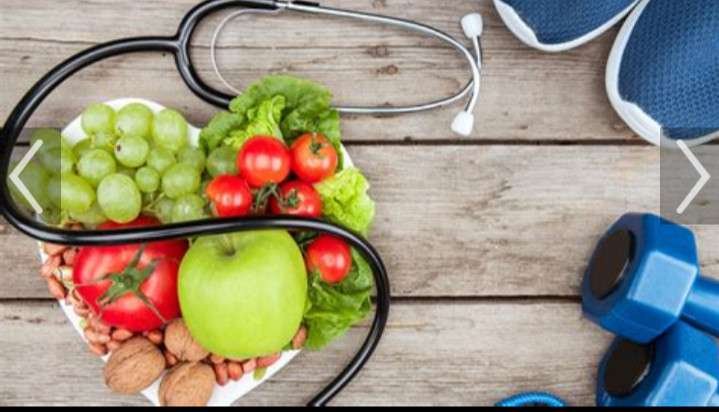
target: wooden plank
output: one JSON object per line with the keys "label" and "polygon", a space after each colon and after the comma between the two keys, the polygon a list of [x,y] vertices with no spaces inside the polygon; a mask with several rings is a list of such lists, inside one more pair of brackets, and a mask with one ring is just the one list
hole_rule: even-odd
{"label": "wooden plank", "polygon": [[[220,61],[230,81],[242,86],[270,72],[287,72],[324,82],[335,92],[337,102],[359,104],[403,104],[431,99],[452,93],[466,83],[467,73],[461,58],[435,41],[392,29],[308,16],[282,16],[271,20],[266,17],[232,25],[223,37]],[[472,138],[506,140],[635,140],[632,134],[610,108],[603,87],[604,64],[614,34],[574,51],[556,56],[527,49],[506,30],[488,1],[479,7],[488,20],[484,44],[486,61],[482,100],[477,113],[478,128]],[[192,2],[150,1],[141,6],[127,1],[90,3],[72,0],[61,11],[48,0],[31,3],[11,0],[0,5],[0,76],[14,80],[0,90],[0,120],[6,118],[11,108],[41,75],[65,58],[97,42],[131,35],[172,33],[181,16]],[[197,124],[203,124],[215,110],[192,96],[179,79],[170,56],[139,55],[112,59],[83,71],[55,92],[33,120],[32,125],[56,125],[74,116],[89,102],[130,95],[148,97],[181,109]],[[346,118],[344,126],[347,141],[386,141],[455,139],[448,127],[458,107],[421,114],[382,119],[364,116]],[[458,18],[476,7],[476,1],[390,0],[331,1],[329,4],[415,19],[435,26],[461,39]],[[207,47],[213,28],[222,16],[217,16],[198,30],[194,55],[201,75],[213,85],[219,84],[210,71]]]}
{"label": "wooden plank", "polygon": [[[372,239],[388,266],[395,296],[576,296],[587,260],[598,238],[616,218],[628,211],[657,211],[659,203],[659,179],[658,150],[649,147],[575,146],[352,146],[349,150],[359,167],[364,170],[373,186],[371,191],[379,206]],[[7,229],[0,239],[4,246],[0,251],[0,297],[20,298],[48,296],[38,277],[33,241]],[[716,249],[706,246],[719,242],[719,230],[709,226],[696,228],[704,273],[719,273],[719,256]]]}
{"label": "wooden plank", "polygon": [[[359,376],[335,401],[334,405],[437,405],[489,405],[516,391],[541,389],[555,392],[576,405],[593,403],[595,367],[611,338],[581,317],[579,305],[571,303],[518,303],[394,304],[388,329],[376,354]],[[48,303],[0,302],[0,346],[4,349],[0,362],[0,405],[42,404],[63,405],[146,405],[142,397],[123,397],[111,394],[102,384],[101,362],[90,355],[56,306]],[[249,395],[239,404],[282,405],[299,405],[304,403],[344,365],[361,338],[365,328],[358,328],[347,337],[321,352],[303,354],[270,382]]]}

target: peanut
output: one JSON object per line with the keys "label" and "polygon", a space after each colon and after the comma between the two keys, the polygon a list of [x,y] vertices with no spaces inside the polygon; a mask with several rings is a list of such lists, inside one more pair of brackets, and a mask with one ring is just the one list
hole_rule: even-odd
{"label": "peanut", "polygon": [[303,325],[297,332],[295,336],[293,337],[292,342],[292,348],[296,350],[302,348],[307,338],[307,330]]}
{"label": "peanut", "polygon": [[276,362],[280,359],[281,355],[282,354],[278,353],[272,355],[258,358],[256,363],[258,368],[266,368],[270,366]]}
{"label": "peanut", "polygon": [[219,364],[224,362],[225,360],[225,358],[218,355],[212,354],[209,359],[212,364]]}
{"label": "peanut", "polygon": [[109,335],[111,331],[111,327],[104,323],[100,318],[95,316],[91,316],[88,320],[88,322],[91,328],[93,328],[96,332],[101,333],[107,335]]}
{"label": "peanut", "polygon": [[226,363],[214,364],[213,368],[215,372],[216,380],[218,385],[223,386],[228,383],[228,367]]}
{"label": "peanut", "polygon": [[105,345],[92,343],[88,345],[88,346],[91,352],[98,356],[103,356],[108,353],[107,352],[107,348]]}
{"label": "peanut", "polygon": [[90,309],[86,306],[82,305],[78,305],[73,307],[75,313],[80,317],[85,318],[90,314]]}
{"label": "peanut", "polygon": [[116,340],[112,340],[107,343],[107,348],[110,352],[114,351],[121,346],[122,342],[120,342]]}
{"label": "peanut", "polygon": [[51,256],[56,256],[62,253],[69,248],[65,245],[54,244],[50,243],[44,243],[43,245],[43,249],[45,253]]}
{"label": "peanut", "polygon": [[174,366],[179,362],[177,357],[167,350],[166,349],[163,353],[165,357],[167,367],[170,368]]}
{"label": "peanut", "polygon": [[54,271],[60,266],[60,257],[56,256],[52,256],[45,261],[41,267],[40,273],[43,278],[48,278],[52,276]]}
{"label": "peanut", "polygon": [[242,363],[242,367],[243,371],[245,374],[253,372],[257,367],[257,363],[256,359],[251,359]]}
{"label": "peanut", "polygon": [[148,331],[147,337],[153,344],[158,345],[162,344],[163,342],[163,332],[159,330],[153,330],[149,332]]}
{"label": "peanut", "polygon": [[70,249],[65,250],[62,255],[63,259],[65,265],[72,266],[74,265],[76,254],[77,256],[77,249],[72,248],[68,248]]}
{"label": "peanut", "polygon": [[121,329],[117,329],[112,332],[112,339],[117,341],[122,342],[130,338],[134,335],[133,333],[125,329],[119,328]]}
{"label": "peanut", "polygon": [[229,379],[236,381],[243,377],[243,373],[244,374],[241,363],[236,362],[229,362],[227,367],[228,371],[228,375]]}
{"label": "peanut", "polygon": [[51,295],[56,299],[60,300],[65,299],[66,295],[66,291],[63,285],[58,280],[53,277],[47,278],[47,283],[48,289]]}

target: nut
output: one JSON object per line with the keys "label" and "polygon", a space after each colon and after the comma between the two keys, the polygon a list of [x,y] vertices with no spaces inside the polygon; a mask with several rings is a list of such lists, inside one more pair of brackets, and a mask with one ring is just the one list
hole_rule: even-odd
{"label": "nut", "polygon": [[211,354],[209,359],[212,364],[216,364],[223,363],[225,360],[225,358],[215,354]]}
{"label": "nut", "polygon": [[278,361],[281,357],[281,353],[276,353],[278,354],[275,354],[263,357],[257,358],[257,368],[266,368],[272,365]]}
{"label": "nut", "polygon": [[77,256],[77,249],[71,248],[66,250],[65,250],[62,255],[63,259],[65,265],[72,266],[74,265],[76,254]]}
{"label": "nut", "polygon": [[124,329],[120,328],[113,331],[111,335],[113,340],[120,341],[118,342],[123,342],[127,340],[133,336],[134,335],[131,331]]}
{"label": "nut", "polygon": [[165,368],[165,359],[160,350],[146,338],[136,337],[125,342],[112,353],[104,369],[105,384],[114,392],[125,394],[132,394],[137,393],[151,385],[163,372]]}
{"label": "nut", "polygon": [[242,363],[242,368],[245,374],[250,373],[254,371],[257,367],[257,363],[256,359],[251,359]]}
{"label": "nut", "polygon": [[162,352],[165,357],[167,367],[173,367],[178,364],[179,361],[175,355],[174,355],[170,352],[166,350]]}
{"label": "nut", "polygon": [[206,406],[212,395],[215,381],[215,377],[212,367],[203,363],[182,363],[170,370],[164,377],[160,385],[158,395],[161,405],[166,406]]}
{"label": "nut", "polygon": [[207,357],[209,352],[200,346],[200,344],[192,337],[183,320],[179,318],[170,322],[165,329],[165,345],[168,350],[180,360],[193,362],[201,360]]}
{"label": "nut", "polygon": [[292,348],[296,350],[301,349],[304,345],[307,338],[307,330],[303,325],[292,339]]}
{"label": "nut", "polygon": [[227,384],[229,380],[228,368],[226,363],[222,363],[218,364],[214,364],[213,367],[216,380],[217,384],[223,386]]}
{"label": "nut", "polygon": [[55,256],[60,254],[67,250],[69,247],[65,245],[54,244],[50,243],[43,243],[43,249],[46,254],[50,256]]}
{"label": "nut", "polygon": [[59,256],[51,256],[45,261],[41,267],[40,273],[43,278],[50,278],[53,274],[56,269],[60,266],[61,260]]}
{"label": "nut", "polygon": [[243,375],[244,373],[241,364],[237,362],[232,362],[232,361],[228,363],[228,376],[230,380],[236,381],[240,379]]}
{"label": "nut", "polygon": [[47,278],[47,283],[48,289],[51,295],[56,299],[60,300],[65,299],[66,295],[66,291],[63,285],[57,279],[53,277]]}
{"label": "nut", "polygon": [[162,344],[164,339],[162,330],[153,330],[148,332],[146,336],[153,344],[158,345]]}
{"label": "nut", "polygon": [[88,345],[89,350],[94,354],[99,357],[103,356],[108,353],[108,349],[105,345],[92,343]]}

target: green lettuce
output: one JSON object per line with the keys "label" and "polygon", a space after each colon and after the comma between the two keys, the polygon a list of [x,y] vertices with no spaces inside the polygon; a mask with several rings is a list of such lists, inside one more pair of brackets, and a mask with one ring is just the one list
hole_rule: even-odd
{"label": "green lettuce", "polygon": [[242,128],[230,132],[229,137],[224,140],[225,144],[239,150],[246,141],[256,135],[273,136],[283,140],[283,134],[279,125],[283,111],[286,105],[286,100],[284,96],[278,95],[277,96],[264,100],[257,106],[252,108],[247,111],[247,124]]}
{"label": "green lettuce", "polygon": [[305,347],[311,350],[318,350],[323,348],[335,339],[345,334],[352,326],[365,318],[371,309],[371,295],[373,283],[372,271],[366,261],[353,248],[352,252],[353,262],[351,270],[347,277],[337,285],[331,285],[325,282],[315,273],[310,274],[308,292],[308,305],[305,313],[304,322],[308,331]]}
{"label": "green lettuce", "polygon": [[[286,75],[272,75],[264,78],[250,86],[230,103],[229,112],[218,113],[202,132],[200,138],[202,145],[210,151],[221,144],[228,144],[238,148],[247,138],[257,134],[271,135],[284,139],[287,144],[291,144],[299,135],[308,132],[318,132],[324,134],[332,143],[339,152],[341,136],[339,113],[331,105],[332,96],[328,89],[314,82]],[[279,97],[285,100],[281,106]]]}
{"label": "green lettuce", "polygon": [[324,217],[331,222],[348,228],[363,235],[367,235],[375,215],[375,202],[368,196],[369,183],[359,170],[355,168],[348,168],[317,184],[315,186],[322,200]]}

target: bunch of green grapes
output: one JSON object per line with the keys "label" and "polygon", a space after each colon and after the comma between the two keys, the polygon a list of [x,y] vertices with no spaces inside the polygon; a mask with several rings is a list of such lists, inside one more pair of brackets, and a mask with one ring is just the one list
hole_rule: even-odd
{"label": "bunch of green grapes", "polygon": [[60,136],[59,132],[47,129],[38,130],[33,136],[34,140],[44,140],[36,159],[30,163],[21,176],[48,215],[60,215],[60,221],[76,221],[92,227],[109,220],[119,223],[130,223],[142,214],[152,214],[166,224],[205,218],[209,215],[208,203],[202,191],[208,180],[220,174],[235,173],[236,152],[230,148],[218,148],[207,156],[203,149],[189,146],[188,141],[188,124],[181,114],[168,108],[157,113],[141,103],[131,103],[116,111],[106,104],[92,104],[85,109],[81,118],[82,127],[87,137],[72,145]]}

